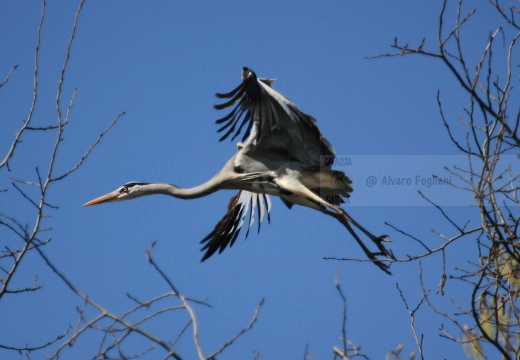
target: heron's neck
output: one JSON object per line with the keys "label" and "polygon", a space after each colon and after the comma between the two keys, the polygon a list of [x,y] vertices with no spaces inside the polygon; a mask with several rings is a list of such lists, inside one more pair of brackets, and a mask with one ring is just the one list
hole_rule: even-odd
{"label": "heron's neck", "polygon": [[164,183],[159,183],[147,184],[141,185],[141,192],[140,196],[150,195],[157,194],[163,194],[172,196],[177,198],[184,199],[192,199],[202,197],[210,194],[224,187],[223,186],[222,183],[218,183],[210,181],[195,187],[186,189],[177,187],[173,185]]}

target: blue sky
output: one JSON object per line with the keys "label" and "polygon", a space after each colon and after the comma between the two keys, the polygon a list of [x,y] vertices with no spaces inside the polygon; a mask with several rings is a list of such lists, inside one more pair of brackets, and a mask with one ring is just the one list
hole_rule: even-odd
{"label": "blue sky", "polygon": [[[394,264],[391,278],[369,263],[326,261],[327,256],[364,258],[362,252],[339,223],[309,209],[288,209],[274,198],[270,224],[245,240],[242,234],[233,247],[201,264],[200,242],[221,218],[233,193],[224,191],[202,199],[183,201],[157,195],[128,202],[84,208],[80,205],[131,180],[172,183],[182,187],[195,186],[210,179],[236,151],[236,145],[228,141],[219,144],[214,121],[223,115],[214,109],[215,93],[229,91],[239,84],[242,66],[249,66],[261,77],[278,78],[273,87],[317,119],[320,129],[341,156],[376,155],[375,167],[385,166],[385,156],[420,155],[419,161],[427,162],[430,155],[459,155],[444,130],[437,107],[436,94],[440,88],[446,112],[454,120],[462,115],[463,94],[441,63],[415,57],[369,60],[365,57],[388,52],[396,35],[405,43],[417,44],[426,36],[426,46],[434,47],[440,2],[405,1],[351,1],[309,2],[261,1],[195,2],[87,1],[81,16],[63,89],[62,108],[66,107],[75,87],[78,92],[57,165],[58,173],[72,167],[112,119],[123,110],[126,114],[79,170],[50,192],[50,202],[60,206],[46,222],[52,241],[44,251],[81,291],[118,314],[131,307],[127,292],[143,300],[169,290],[145,260],[144,251],[156,240],[155,258],[183,293],[193,298],[207,298],[213,308],[198,307],[202,343],[208,355],[248,323],[261,297],[266,299],[256,326],[225,353],[222,358],[252,358],[257,351],[266,359],[302,358],[307,344],[315,359],[330,357],[333,346],[340,346],[342,304],[333,283],[336,269],[348,300],[348,337],[373,359],[379,359],[402,342],[406,353],[415,349],[409,318],[396,287],[397,282],[412,305],[420,301],[419,263]],[[43,289],[30,295],[6,297],[0,305],[0,337],[2,343],[41,343],[77,322],[76,310],[82,303],[52,274],[34,253],[22,267],[16,283],[23,286],[37,274]],[[27,115],[31,101],[36,33],[41,11],[40,2],[3,1],[0,5],[0,77],[4,77],[15,64],[20,66],[0,94],[1,131],[0,146],[3,154],[12,135]],[[384,224],[389,222],[421,237],[427,244],[442,244],[431,228],[450,234],[451,230],[434,208],[412,201],[408,204],[380,203],[348,207],[350,214],[375,233],[387,233],[394,239],[393,250],[399,256],[421,250]],[[55,102],[57,83],[78,2],[49,1],[42,36],[38,101],[34,125],[45,125],[56,120]],[[10,176],[35,181],[35,167],[46,168],[52,135],[26,134],[11,164],[11,173],[1,169],[1,188],[10,188],[0,203],[2,213],[10,212],[31,224],[33,211],[10,186]],[[462,347],[439,338],[440,319],[425,307],[416,318],[428,358],[463,358]],[[475,18],[475,24],[490,24],[483,27],[470,24],[468,51],[478,54],[494,24],[484,5]],[[98,338],[89,334],[65,351],[64,358],[86,358],[97,349]],[[426,287],[436,290],[442,272],[441,257],[423,260]],[[447,284],[445,297],[436,296],[439,306],[448,308],[451,297],[464,304],[463,286]],[[165,339],[183,323],[173,316],[166,322],[155,322],[150,328]],[[447,254],[449,269],[466,261],[460,257],[465,244],[455,244]],[[364,179],[355,180],[356,164],[346,170],[354,179],[353,202]],[[196,355],[188,340],[178,349],[187,359]],[[465,220],[465,207],[451,207],[453,215]],[[408,169],[414,165],[402,160],[399,166]]]}

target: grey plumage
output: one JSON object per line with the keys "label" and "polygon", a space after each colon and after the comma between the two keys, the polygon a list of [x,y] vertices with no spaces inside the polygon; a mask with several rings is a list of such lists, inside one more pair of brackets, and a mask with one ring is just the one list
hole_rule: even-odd
{"label": "grey plumage", "polygon": [[[345,226],[371,261],[388,274],[388,265],[378,257],[395,258],[385,247],[384,242],[389,241],[386,236],[375,237],[338,206],[352,193],[351,180],[342,172],[331,169],[336,152],[320,132],[313,117],[302,112],[290,101],[272,88],[273,79],[258,79],[251,69],[243,68],[241,85],[226,94],[216,94],[221,99],[230,99],[214,108],[221,110],[231,108],[230,113],[216,121],[220,125],[221,141],[229,137],[233,139],[245,131],[236,153],[211,180],[194,188],[182,189],[170,184],[128,184],[110,193],[84,204],[88,206],[104,202],[126,200],[146,195],[163,194],[185,199],[201,197],[222,189],[238,189],[238,193],[230,199],[227,212],[211,233],[202,240],[205,261],[216,252],[221,252],[228,246],[232,246],[243,228],[247,227],[247,235],[255,220],[253,212],[257,211],[258,227],[264,218],[270,219],[271,202],[269,195],[279,196],[289,209],[295,204],[311,208],[333,217]],[[373,241],[379,251],[370,251],[351,226],[356,227]]]}

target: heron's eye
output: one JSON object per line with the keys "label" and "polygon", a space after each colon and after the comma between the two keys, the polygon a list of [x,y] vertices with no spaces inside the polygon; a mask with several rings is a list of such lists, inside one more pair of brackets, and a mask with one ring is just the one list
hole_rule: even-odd
{"label": "heron's eye", "polygon": [[123,187],[121,190],[122,193],[127,193],[128,192],[128,188],[127,187]]}

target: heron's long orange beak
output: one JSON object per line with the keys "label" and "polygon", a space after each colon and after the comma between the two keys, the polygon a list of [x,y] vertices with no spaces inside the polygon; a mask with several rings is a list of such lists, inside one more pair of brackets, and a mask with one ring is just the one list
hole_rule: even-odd
{"label": "heron's long orange beak", "polygon": [[116,199],[120,194],[119,189],[117,190],[112,192],[108,194],[101,196],[90,201],[84,204],[83,206],[90,206],[106,202]]}

